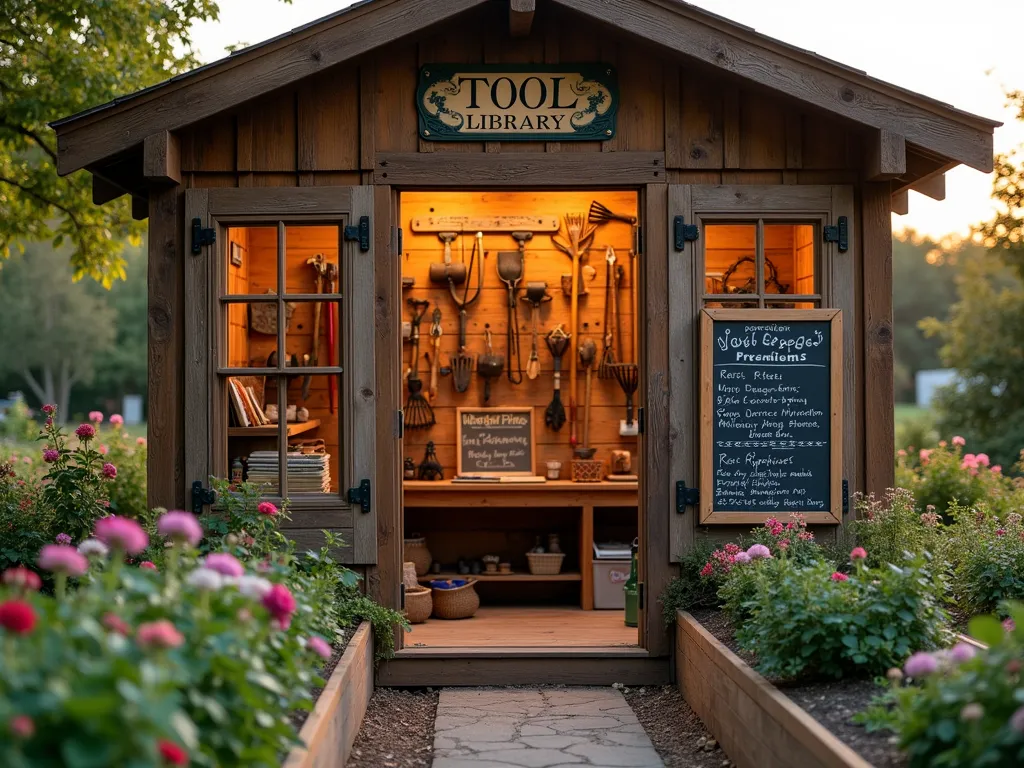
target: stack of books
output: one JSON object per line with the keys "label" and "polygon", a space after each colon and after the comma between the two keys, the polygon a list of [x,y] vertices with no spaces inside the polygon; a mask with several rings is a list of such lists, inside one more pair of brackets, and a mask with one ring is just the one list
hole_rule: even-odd
{"label": "stack of books", "polygon": [[[298,452],[288,452],[286,456],[287,470],[287,485],[289,494],[296,493],[329,493],[331,488],[330,467],[330,455],[325,453],[309,454]],[[271,450],[253,451],[248,458],[248,482],[269,486],[269,493],[279,494],[279,452]]]}
{"label": "stack of books", "polygon": [[[257,427],[267,425],[271,423],[260,404],[260,399],[257,395],[254,386],[247,381],[233,376],[227,380],[229,392],[229,399],[232,405],[231,414],[231,426],[244,427]],[[254,377],[245,377],[249,380]]]}

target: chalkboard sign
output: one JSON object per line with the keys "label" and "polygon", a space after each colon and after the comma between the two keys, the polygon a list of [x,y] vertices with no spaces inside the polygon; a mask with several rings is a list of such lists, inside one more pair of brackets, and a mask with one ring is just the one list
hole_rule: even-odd
{"label": "chalkboard sign", "polygon": [[841,466],[842,358],[841,314],[839,310],[703,309],[701,321],[701,522],[739,523],[760,521],[772,515],[781,519],[794,512],[804,514],[809,522],[842,522]]}
{"label": "chalkboard sign", "polygon": [[534,416],[532,407],[514,407],[510,408],[457,408],[457,475],[462,476],[497,477],[534,476]]}

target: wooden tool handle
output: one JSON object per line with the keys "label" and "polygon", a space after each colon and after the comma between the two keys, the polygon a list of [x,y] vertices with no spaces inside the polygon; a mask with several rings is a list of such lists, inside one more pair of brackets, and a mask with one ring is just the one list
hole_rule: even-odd
{"label": "wooden tool handle", "polygon": [[431,369],[429,389],[428,394],[431,401],[436,399],[438,391],[438,380],[440,361],[440,348],[441,340],[440,336],[435,336],[433,341],[434,353],[431,363]]}

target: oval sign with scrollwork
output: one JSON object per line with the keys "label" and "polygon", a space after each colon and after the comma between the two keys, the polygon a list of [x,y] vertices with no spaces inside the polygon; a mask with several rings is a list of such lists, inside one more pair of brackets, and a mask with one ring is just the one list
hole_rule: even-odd
{"label": "oval sign with scrollwork", "polygon": [[618,101],[617,83],[615,69],[607,64],[557,65],[473,65],[429,64],[421,68],[417,96],[420,138],[437,141],[606,140],[614,136]]}

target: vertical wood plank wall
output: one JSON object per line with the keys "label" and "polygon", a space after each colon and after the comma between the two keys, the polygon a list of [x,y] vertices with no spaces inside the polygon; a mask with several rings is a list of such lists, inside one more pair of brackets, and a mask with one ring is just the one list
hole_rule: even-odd
{"label": "vertical wood plank wall", "polygon": [[[862,152],[860,136],[848,125],[804,109],[801,105],[676,58],[654,55],[649,47],[563,9],[544,5],[538,12],[531,37],[513,40],[506,37],[507,17],[497,3],[358,60],[205,121],[180,134],[183,185],[188,188],[371,184],[378,153],[411,152],[427,153],[596,152],[648,151],[665,152],[667,184],[859,184]],[[419,140],[414,96],[419,65],[426,62],[570,62],[604,60],[618,67],[621,103],[616,138],[607,142],[496,142],[434,143]],[[183,326],[181,318],[186,309],[179,270],[185,243],[180,196],[162,192],[151,199],[150,287],[151,455],[150,502],[166,506],[184,505],[184,449],[181,423]],[[858,264],[858,308],[865,312],[855,320],[858,341],[868,345],[862,362],[859,344],[857,358],[870,382],[891,368],[891,311],[873,299],[886,288],[887,184],[858,187],[857,208],[872,219],[848,256]],[[892,387],[857,384],[867,407],[858,410],[856,432],[861,437],[852,489],[879,490],[892,479],[872,457],[890,455]],[[393,424],[379,424],[380,435],[390,443]],[[659,238],[660,227],[646,235]]]}

